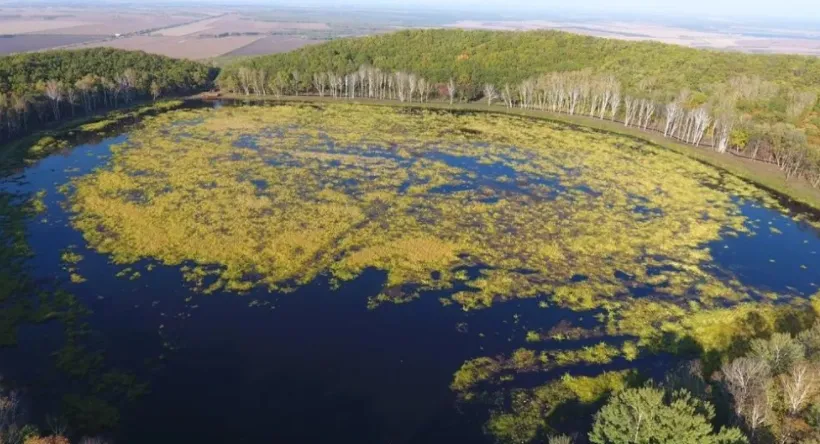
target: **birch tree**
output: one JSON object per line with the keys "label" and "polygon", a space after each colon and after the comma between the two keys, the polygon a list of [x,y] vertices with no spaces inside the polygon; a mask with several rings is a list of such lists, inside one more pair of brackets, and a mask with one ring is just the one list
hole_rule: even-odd
{"label": "birch tree", "polygon": [[620,87],[618,87],[613,93],[610,104],[611,116],[611,120],[615,122],[621,103],[621,96]]}
{"label": "birch tree", "polygon": [[77,99],[78,91],[72,86],[70,85],[65,88],[65,97],[71,113],[71,116],[74,117],[75,115],[75,107],[77,103]]}
{"label": "birch tree", "polygon": [[693,124],[692,137],[690,142],[698,146],[699,146],[702,139],[711,122],[711,117],[708,111],[705,107],[701,107],[696,110],[692,111],[692,120]]}
{"label": "birch tree", "polygon": [[625,109],[625,117],[624,122],[625,126],[629,127],[636,115],[638,106],[638,101],[632,97],[628,96],[624,99]]}
{"label": "birch tree", "polygon": [[512,108],[513,106],[513,97],[510,85],[509,84],[505,84],[504,88],[502,91],[502,98],[507,108]]}
{"label": "birch tree", "polygon": [[152,81],[150,88],[150,93],[152,97],[152,100],[155,101],[159,98],[162,93],[162,89],[159,84],[155,81]]}
{"label": "birch tree", "polygon": [[323,72],[315,73],[313,77],[313,83],[316,90],[320,97],[324,97],[327,87],[327,74]]}
{"label": "birch tree", "polygon": [[243,91],[246,96],[250,95],[250,91],[252,80],[252,70],[249,68],[243,66],[238,69],[237,74],[239,84]]}
{"label": "birch tree", "polygon": [[765,360],[758,358],[753,358],[743,357],[734,360],[723,366],[721,370],[724,382],[728,391],[733,396],[735,413],[739,417],[745,417],[747,413],[747,408],[751,399],[759,391],[764,389],[771,375],[770,368]]}
{"label": "birch tree", "polygon": [[491,107],[493,100],[495,100],[498,96],[495,86],[487,82],[484,86],[484,95],[487,101],[487,105]]}
{"label": "birch tree", "polygon": [[789,412],[794,415],[800,412],[814,396],[817,392],[817,373],[815,368],[810,363],[802,362],[793,366],[790,371],[780,376],[780,380],[784,396],[784,401]]}
{"label": "birch tree", "polygon": [[408,84],[408,94],[409,102],[412,102],[417,88],[417,77],[415,74],[411,73],[408,76],[407,80]]}
{"label": "birch tree", "polygon": [[619,93],[620,86],[614,76],[605,76],[601,84],[603,92],[602,92],[600,112],[600,119],[604,119],[608,108],[615,95]]}
{"label": "birch tree", "polygon": [[663,134],[665,138],[666,137],[670,136],[670,132],[674,135],[674,123],[679,120],[681,115],[683,111],[682,105],[676,100],[667,104],[665,109],[666,121]]}
{"label": "birch tree", "polygon": [[62,83],[55,80],[50,80],[45,83],[44,92],[51,104],[53,114],[55,120],[60,120],[60,103],[63,98],[63,88]]}

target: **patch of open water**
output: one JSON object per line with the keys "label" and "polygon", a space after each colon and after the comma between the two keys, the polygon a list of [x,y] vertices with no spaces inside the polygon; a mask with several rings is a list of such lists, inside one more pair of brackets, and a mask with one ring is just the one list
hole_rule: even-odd
{"label": "patch of open water", "polygon": [[[547,328],[568,320],[574,325],[591,328],[598,324],[594,312],[578,312],[557,308],[541,309],[536,300],[516,300],[485,310],[464,312],[457,306],[441,307],[437,292],[426,293],[412,303],[367,309],[367,298],[380,293],[386,274],[372,269],[334,291],[324,277],[285,295],[258,289],[244,295],[221,293],[206,295],[195,293],[183,280],[179,268],[144,261],[129,267],[113,264],[108,256],[87,249],[81,234],[71,227],[60,186],[107,163],[111,145],[127,141],[127,135],[118,135],[47,158],[0,184],[1,192],[32,194],[45,188],[47,211],[27,223],[27,239],[34,253],[29,262],[33,278],[44,285],[68,288],[91,313],[87,318],[91,347],[103,351],[106,366],[130,370],[150,388],[148,393],[122,408],[120,425],[113,433],[117,443],[240,442],[448,443],[487,441],[481,430],[487,412],[456,409],[449,386],[454,371],[468,358],[501,354],[526,345],[525,336],[530,327]],[[740,207],[754,233],[710,243],[715,268],[732,272],[742,283],[776,292],[792,289],[807,296],[817,291],[820,284],[820,237],[816,229],[751,202]],[[0,371],[25,387],[36,417],[55,410],[62,394],[72,391],[76,383],[58,375],[50,363],[64,339],[55,322],[23,328],[17,348],[0,350]],[[514,181],[499,184],[498,177],[515,177],[515,170],[502,165],[478,163],[475,159],[432,152],[429,157],[477,173],[478,180],[464,182],[468,186],[500,186],[519,191]],[[70,245],[85,258],[78,267],[87,282],[71,285],[59,256]],[[636,365],[660,376],[668,360],[658,356],[639,360]],[[125,268],[142,273],[139,280],[115,276]],[[542,177],[540,186],[561,187],[560,183]],[[636,296],[651,297],[653,289],[641,287]],[[548,341],[537,346],[559,348],[564,345]],[[625,368],[624,362],[614,361],[608,368]],[[548,374],[527,376],[543,382]],[[458,189],[440,189],[444,194]]]}

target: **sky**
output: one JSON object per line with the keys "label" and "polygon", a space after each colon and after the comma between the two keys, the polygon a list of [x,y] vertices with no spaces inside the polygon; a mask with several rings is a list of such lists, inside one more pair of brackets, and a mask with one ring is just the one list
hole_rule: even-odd
{"label": "sky", "polygon": [[[392,7],[406,9],[433,8],[475,10],[514,10],[518,12],[526,10],[580,12],[600,13],[599,12],[679,14],[690,16],[700,15],[733,17],[739,15],[761,17],[780,17],[805,18],[820,15],[820,0],[342,0],[276,0],[270,1],[254,0],[259,3],[302,5],[337,5],[346,3],[367,6]],[[228,2],[245,1],[249,0],[222,0]]]}
{"label": "sky", "polygon": [[136,1],[147,4],[154,3],[199,3],[228,5],[251,4],[255,5],[308,7],[332,5],[338,8],[349,5],[370,8],[412,10],[436,10],[513,13],[517,15],[528,12],[543,14],[548,13],[568,13],[611,14],[621,16],[633,14],[653,14],[691,18],[757,18],[763,21],[770,19],[791,19],[814,22],[820,18],[820,0],[66,0],[75,2],[132,3]]}

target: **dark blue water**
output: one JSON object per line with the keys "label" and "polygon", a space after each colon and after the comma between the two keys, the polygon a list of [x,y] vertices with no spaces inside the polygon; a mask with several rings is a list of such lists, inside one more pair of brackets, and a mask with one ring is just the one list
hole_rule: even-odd
{"label": "dark blue water", "polygon": [[[116,136],[52,156],[1,183],[0,191],[27,196],[45,188],[47,211],[26,222],[26,236],[34,254],[29,261],[30,277],[45,288],[67,288],[89,312],[81,318],[87,325],[82,340],[89,352],[99,352],[100,368],[122,370],[148,391],[131,399],[107,395],[92,378],[71,378],[54,368],[54,354],[67,341],[63,328],[56,322],[21,327],[18,347],[0,350],[0,371],[23,386],[35,418],[60,410],[65,393],[105,397],[119,412],[118,425],[106,433],[117,443],[243,442],[442,443],[487,441],[481,429],[488,412],[467,406],[457,409],[455,397],[448,387],[463,361],[479,356],[506,354],[518,347],[577,347],[600,339],[528,345],[524,338],[530,328],[545,331],[563,321],[589,328],[598,325],[593,313],[578,313],[556,308],[542,309],[534,299],[498,304],[491,309],[465,313],[456,305],[442,307],[437,293],[428,293],[412,303],[367,309],[367,298],[379,294],[387,276],[374,269],[334,291],[323,277],[289,295],[257,290],[245,295],[195,293],[184,283],[180,269],[146,261],[128,267],[111,263],[110,258],[87,249],[80,233],[71,228],[60,186],[105,164],[112,144],[124,142],[126,136]],[[715,273],[732,273],[744,284],[776,292],[815,293],[820,282],[820,237],[815,229],[750,202],[741,207],[755,233],[712,243]],[[440,159],[479,173],[477,181],[515,174],[497,165],[485,165],[451,155]],[[85,257],[76,267],[87,282],[72,284],[59,256],[69,246]],[[665,362],[664,357],[644,358],[638,363],[649,371]],[[520,384],[537,384],[566,370],[550,375],[532,375],[521,379]],[[636,363],[615,362],[606,368],[625,368]],[[579,369],[579,373],[597,374],[602,367]],[[138,270],[142,277],[129,279]]]}

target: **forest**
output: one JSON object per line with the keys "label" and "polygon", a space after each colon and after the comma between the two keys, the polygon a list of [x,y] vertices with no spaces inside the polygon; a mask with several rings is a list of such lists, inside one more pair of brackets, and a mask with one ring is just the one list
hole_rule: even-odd
{"label": "forest", "polygon": [[216,82],[224,90],[249,95],[315,94],[323,96],[423,102],[432,99],[466,102],[483,100],[490,106],[496,101],[510,107],[545,110],[614,120],[694,145],[707,145],[722,153],[729,151],[756,160],[776,164],[787,177],[802,176],[816,188],[820,186],[820,113],[817,97],[820,80],[820,61],[814,57],[783,55],[759,55],[701,50],[653,42],[629,42],[576,35],[555,31],[507,32],[443,30],[415,30],[362,38],[340,40],[287,53],[248,59],[224,68]]}
{"label": "forest", "polygon": [[196,62],[175,59],[141,52],[102,48],[89,49],[68,51],[49,51],[0,57],[0,141],[11,139],[50,123],[92,114],[100,110],[130,105],[136,101],[149,98],[155,100],[161,96],[187,94],[207,88],[216,74],[211,68]]}

